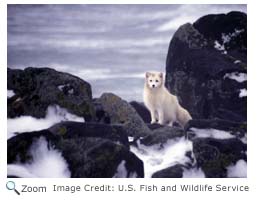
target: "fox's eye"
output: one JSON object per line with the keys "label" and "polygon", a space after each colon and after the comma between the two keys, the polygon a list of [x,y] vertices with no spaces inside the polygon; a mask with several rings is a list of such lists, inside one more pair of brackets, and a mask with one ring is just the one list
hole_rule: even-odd
{"label": "fox's eye", "polygon": [[152,82],[152,80],[149,81]]}
{"label": "fox's eye", "polygon": [[159,82],[157,79],[156,82]]}

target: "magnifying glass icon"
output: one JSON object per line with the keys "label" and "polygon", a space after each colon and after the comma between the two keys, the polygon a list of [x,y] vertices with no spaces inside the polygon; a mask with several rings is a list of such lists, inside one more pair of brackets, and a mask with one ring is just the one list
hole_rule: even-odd
{"label": "magnifying glass icon", "polygon": [[6,184],[6,188],[9,190],[14,190],[19,196],[20,194],[21,193],[17,191],[15,187],[15,182],[11,181],[8,181]]}

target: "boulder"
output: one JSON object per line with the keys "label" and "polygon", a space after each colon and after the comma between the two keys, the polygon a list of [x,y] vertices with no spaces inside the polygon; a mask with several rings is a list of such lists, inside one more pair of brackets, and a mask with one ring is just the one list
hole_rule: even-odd
{"label": "boulder", "polygon": [[201,168],[205,174],[206,177],[213,178],[222,178],[227,177],[227,168],[231,165],[235,164],[238,160],[242,159],[246,161],[247,156],[246,155],[247,146],[243,142],[236,138],[228,139],[201,138],[197,138],[193,140],[193,151],[195,158],[197,162],[197,166]]}
{"label": "boulder", "polygon": [[113,124],[123,124],[129,136],[137,138],[140,137],[145,136],[149,134],[150,130],[145,124],[141,117],[138,114],[134,108],[126,101],[122,99],[114,94],[110,93],[103,93],[102,96],[94,101],[95,104],[101,105],[104,111],[110,119],[110,123]]}
{"label": "boulder", "polygon": [[130,103],[137,112],[142,119],[143,119],[145,123],[150,123],[151,121],[151,116],[149,111],[143,103],[140,103],[136,101],[134,101],[130,102]]}
{"label": "boulder", "polygon": [[208,119],[218,118],[240,122],[246,122],[246,103],[247,99],[246,94],[246,75],[247,71],[246,64],[246,37],[247,33],[246,24],[246,14],[239,12],[233,12],[226,14],[204,16],[198,20],[193,24],[188,23],[181,26],[175,33],[170,43],[166,63],[166,79],[165,84],[169,91],[177,96],[181,105],[189,111],[193,118]]}
{"label": "boulder", "polygon": [[84,123],[67,121],[68,122],[63,122],[56,124],[48,129],[51,133],[55,135],[59,135],[66,139],[73,138],[93,137],[97,137],[111,140],[111,141],[122,144],[128,148],[129,148],[128,137],[127,131],[126,130],[123,125],[113,125],[98,123],[88,122]]}
{"label": "boulder", "polygon": [[183,170],[184,172],[183,167],[185,166],[178,164],[175,165],[162,170],[155,172],[152,176],[152,178],[182,178],[183,176]]}
{"label": "boulder", "polygon": [[168,140],[177,138],[184,137],[185,135],[185,133],[183,129],[179,127],[161,126],[163,125],[155,124],[150,124],[149,127],[151,128],[156,127],[158,128],[153,129],[152,133],[140,139],[140,143],[147,146],[151,146],[155,144],[161,144],[161,145],[167,142]]}
{"label": "boulder", "polygon": [[[98,178],[121,177],[144,177],[143,162],[139,159],[123,145],[114,142],[106,138],[83,136],[83,133],[77,134],[76,131],[80,132],[79,128],[76,127],[74,133],[52,133],[56,129],[38,131],[26,133],[21,133],[7,141],[8,149],[7,159],[9,164],[17,163],[22,164],[29,164],[33,163],[33,157],[29,151],[32,145],[41,137],[45,138],[48,143],[48,147],[60,151],[68,166],[70,172],[70,176],[74,178]],[[71,135],[75,133],[75,137]]]}
{"label": "boulder", "polygon": [[92,93],[90,84],[83,80],[75,76],[65,73],[59,72],[53,69],[47,68],[34,68],[30,67],[23,70],[15,69],[8,69],[7,74],[7,87],[9,90],[13,90],[16,95],[8,100],[8,117],[12,118],[23,115],[27,115],[39,118],[45,117],[47,108],[50,105],[58,105],[63,108],[65,108],[71,113],[84,117],[86,121],[93,119],[95,115],[94,108],[92,102]]}

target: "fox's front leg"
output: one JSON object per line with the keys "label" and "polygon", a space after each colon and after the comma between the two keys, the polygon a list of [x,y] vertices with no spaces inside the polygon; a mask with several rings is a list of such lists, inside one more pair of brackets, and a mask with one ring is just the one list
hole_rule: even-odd
{"label": "fox's front leg", "polygon": [[153,110],[150,110],[151,118],[151,124],[156,123],[156,119],[157,121],[156,117],[155,110],[151,109]]}
{"label": "fox's front leg", "polygon": [[164,112],[162,110],[158,110],[158,123],[162,125],[164,125]]}

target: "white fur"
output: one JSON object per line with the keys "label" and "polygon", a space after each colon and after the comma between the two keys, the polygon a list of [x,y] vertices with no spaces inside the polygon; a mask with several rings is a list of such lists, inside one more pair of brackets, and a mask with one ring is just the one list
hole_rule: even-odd
{"label": "white fur", "polygon": [[163,73],[157,72],[147,72],[145,78],[144,94],[143,96],[145,105],[149,110],[151,114],[151,123],[156,123],[156,122],[162,125],[167,124],[171,125],[172,126],[174,122],[178,122],[180,125],[184,127],[187,122],[192,118],[187,110],[182,107],[179,103],[176,96],[170,94],[166,87],[164,85],[164,77]]}

